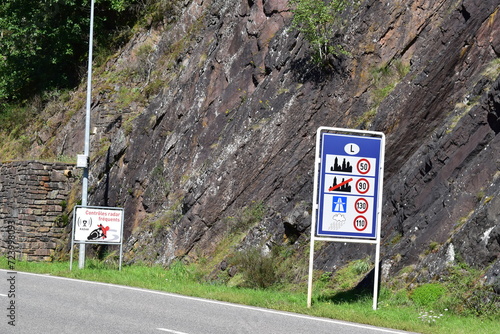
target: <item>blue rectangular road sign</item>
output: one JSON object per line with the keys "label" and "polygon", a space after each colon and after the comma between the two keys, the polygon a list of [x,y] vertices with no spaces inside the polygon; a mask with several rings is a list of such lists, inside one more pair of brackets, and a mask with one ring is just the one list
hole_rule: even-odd
{"label": "blue rectangular road sign", "polygon": [[323,132],[321,136],[319,185],[318,194],[318,211],[316,236],[359,238],[377,238],[378,214],[381,198],[380,180],[383,176],[383,158],[382,137],[361,135],[344,134]]}
{"label": "blue rectangular road sign", "polygon": [[311,238],[309,260],[308,291],[307,306],[311,306],[312,295],[314,256],[314,244],[316,240],[349,243],[358,243],[375,244],[375,260],[373,302],[373,310],[377,309],[379,278],[380,246],[381,211],[385,141],[385,135],[381,132],[367,131],[326,127],[320,127],[317,132],[316,143],[316,156],[314,174],[313,210],[311,217]]}

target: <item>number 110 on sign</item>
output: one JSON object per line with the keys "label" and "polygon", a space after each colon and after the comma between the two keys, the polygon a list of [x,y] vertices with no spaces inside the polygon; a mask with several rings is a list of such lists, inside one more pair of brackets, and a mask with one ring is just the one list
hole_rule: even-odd
{"label": "number 110 on sign", "polygon": [[364,231],[368,225],[367,220],[364,216],[357,216],[354,223],[354,228],[358,231]]}

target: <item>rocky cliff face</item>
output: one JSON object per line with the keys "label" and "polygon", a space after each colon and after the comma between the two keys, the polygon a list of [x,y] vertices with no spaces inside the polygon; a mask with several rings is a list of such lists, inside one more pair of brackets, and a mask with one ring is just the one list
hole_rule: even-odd
{"label": "rocky cliff face", "polygon": [[[414,278],[425,280],[436,278],[448,265],[461,261],[478,268],[490,268],[489,278],[493,284],[500,271],[500,230],[497,223],[500,212],[500,136],[500,14],[497,0],[439,0],[361,1],[361,6],[339,37],[351,56],[331,59],[329,68],[312,65],[306,41],[290,27],[291,14],[286,0],[195,0],[178,2],[177,16],[140,32],[108,62],[94,73],[91,197],[92,205],[124,206],[127,215],[126,232],[128,259],[167,263],[179,257],[192,260],[212,256],[223,239],[237,227],[245,231],[235,246],[261,245],[265,251],[276,244],[288,244],[299,253],[308,241],[312,198],[315,131],[320,125],[383,131],[387,134],[383,219],[383,272],[392,275],[412,264]],[[81,152],[84,109],[77,106],[77,112],[66,122],[39,132],[42,139],[56,131],[60,135],[48,147],[56,154],[74,155]],[[317,267],[328,271],[352,259],[366,256],[369,246],[327,244],[317,254]],[[244,225],[241,216],[256,208],[266,208],[263,218]],[[81,98],[82,92],[75,92],[73,100]]]}

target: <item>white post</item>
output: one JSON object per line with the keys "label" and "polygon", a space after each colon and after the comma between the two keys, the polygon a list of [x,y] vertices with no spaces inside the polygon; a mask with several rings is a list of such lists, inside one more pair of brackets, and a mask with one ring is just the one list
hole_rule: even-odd
{"label": "white post", "polygon": [[[88,66],[87,89],[86,111],[85,128],[85,134],[84,155],[88,158],[90,154],[90,119],[91,97],[92,71],[92,63],[93,41],[94,8],[94,0],[92,0],[91,3],[90,24],[89,43]],[[88,192],[88,181],[90,164],[87,164],[83,171],[82,188],[82,206],[87,206]],[[85,244],[81,242],[79,250],[79,268],[83,270],[85,263]]]}
{"label": "white post", "polygon": [[[378,299],[378,295],[380,283],[380,271],[380,252],[381,236],[382,214],[382,209],[383,205],[380,204],[377,213],[377,218],[378,223],[377,230],[377,238],[375,260],[374,283],[373,306],[373,310],[377,310]],[[378,197],[380,199],[380,203],[382,203],[383,199],[383,175],[385,159],[385,136],[383,133],[381,136],[381,150],[379,160],[379,174],[382,176],[379,178]]]}
{"label": "white post", "polygon": [[314,170],[314,182],[312,206],[311,225],[311,233],[310,248],[309,263],[308,286],[307,307],[310,308],[312,299],[313,268],[314,254],[314,245],[316,229],[316,225],[318,205],[318,176],[320,173],[321,159],[320,154],[321,132],[321,128],[318,128],[316,136],[316,148]]}
{"label": "white post", "polygon": [[311,236],[310,247],[309,265],[308,282],[308,288],[307,303],[307,307],[310,308],[312,303],[312,293],[313,275],[313,271],[314,251],[314,236]]}
{"label": "white post", "polygon": [[376,245],[375,263],[374,274],[374,280],[373,301],[373,310],[377,310],[378,299],[379,281],[379,271],[380,251],[380,239],[379,239]]}

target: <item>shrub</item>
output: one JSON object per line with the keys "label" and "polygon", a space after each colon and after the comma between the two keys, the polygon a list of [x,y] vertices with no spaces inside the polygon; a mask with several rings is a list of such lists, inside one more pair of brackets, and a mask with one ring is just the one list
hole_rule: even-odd
{"label": "shrub", "polygon": [[468,267],[464,262],[459,262],[457,266],[450,267],[445,277],[445,282],[446,286],[450,292],[444,301],[447,307],[456,314],[473,316],[498,318],[500,315],[500,296],[494,290],[492,286],[483,284],[484,272]]}
{"label": "shrub", "polygon": [[357,6],[357,2],[342,0],[333,0],[329,1],[319,0],[291,0],[290,3],[292,7],[291,11],[294,15],[293,17],[292,26],[300,32],[304,34],[305,39],[309,42],[314,52],[313,57],[316,63],[324,62],[330,54],[336,56],[347,53],[341,45],[334,42],[336,36],[345,24],[346,20],[343,15],[349,8]]}
{"label": "shrub", "polygon": [[431,307],[435,306],[438,301],[446,294],[447,290],[443,285],[436,283],[427,283],[429,284],[424,284],[416,288],[412,293],[411,298],[416,305],[423,307]]}
{"label": "shrub", "polygon": [[244,279],[244,283],[242,285],[253,288],[268,288],[277,282],[276,267],[276,257],[271,254],[264,254],[256,247],[254,247],[237,253],[232,260],[232,264],[238,267]]}

